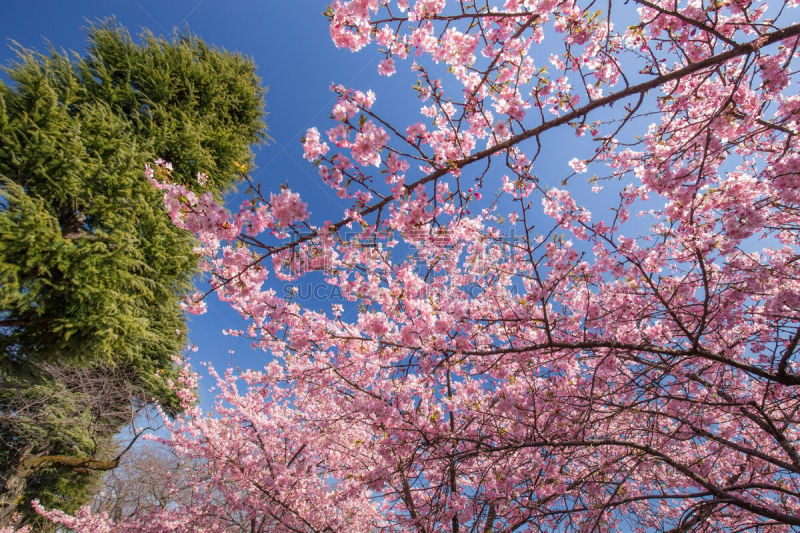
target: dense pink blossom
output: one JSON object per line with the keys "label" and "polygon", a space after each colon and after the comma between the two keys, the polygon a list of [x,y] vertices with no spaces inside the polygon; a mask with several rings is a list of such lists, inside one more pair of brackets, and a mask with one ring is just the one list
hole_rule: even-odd
{"label": "dense pink blossom", "polygon": [[378,71],[380,75],[386,76],[390,76],[396,72],[395,63],[393,58],[386,58],[379,63]]}
{"label": "dense pink blossom", "polygon": [[270,194],[270,203],[272,207],[271,214],[281,225],[288,226],[299,221],[305,220],[309,215],[307,208],[307,204],[301,200],[299,194],[291,191],[290,189],[286,189],[277,194]]}
{"label": "dense pink blossom", "polygon": [[322,156],[326,155],[330,149],[326,142],[320,142],[320,134],[318,128],[312,127],[307,130],[303,143],[304,149],[304,158],[309,161],[313,161]]}
{"label": "dense pink blossom", "polygon": [[[211,531],[237,526],[279,531],[702,531],[755,530],[788,531],[800,523],[800,101],[795,93],[800,30],[795,3],[632,1],[638,10],[597,14],[598,3],[568,0],[507,0],[500,2],[337,0],[330,7],[331,34],[337,46],[357,51],[375,42],[386,66],[413,71],[421,113],[393,125],[384,117],[375,93],[338,86],[326,143],[315,127],[305,134],[304,156],[317,164],[321,180],[347,203],[338,221],[314,221],[300,197],[287,189],[247,202],[233,217],[210,197],[167,182],[165,161],[147,169],[175,223],[198,236],[204,267],[218,296],[249,321],[241,333],[270,355],[265,368],[216,375],[219,398],[211,417],[191,405],[191,371],[178,385],[188,413],[172,424],[166,443],[195,467],[193,497],[117,521],[83,511],[71,517],[53,511],[46,516],[76,530]],[[339,295],[335,301],[312,302],[269,285],[269,270],[279,281],[314,280]]]}

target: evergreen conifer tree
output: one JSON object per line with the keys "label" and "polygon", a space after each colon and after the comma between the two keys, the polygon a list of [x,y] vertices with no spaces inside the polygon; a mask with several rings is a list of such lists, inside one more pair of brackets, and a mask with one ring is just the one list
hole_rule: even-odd
{"label": "evergreen conifer tree", "polygon": [[[93,416],[78,399],[87,392],[59,380],[71,369],[89,369],[95,376],[116,375],[121,368],[135,387],[136,402],[156,402],[169,411],[178,405],[165,383],[174,373],[173,358],[185,346],[185,327],[178,300],[189,290],[196,263],[192,239],[172,225],[162,206],[161,194],[144,178],[144,164],[161,156],[177,164],[172,179],[218,196],[232,187],[239,167],[251,161],[250,145],[264,138],[263,92],[251,61],[239,55],[210,47],[193,35],[178,35],[170,41],[147,32],[138,43],[112,20],[89,27],[87,56],[55,52],[41,54],[19,49],[17,62],[7,69],[11,84],[0,83],[0,448],[1,520],[33,496],[67,510],[85,502],[93,468],[57,460],[41,461],[42,457],[94,458],[124,421],[91,426],[75,422]],[[56,436],[59,425],[84,428],[81,435]],[[199,172],[211,176],[203,186],[194,178]],[[26,417],[19,417],[21,398],[26,402]],[[117,413],[119,405],[108,405],[108,413]],[[55,366],[67,372],[42,371]]]}

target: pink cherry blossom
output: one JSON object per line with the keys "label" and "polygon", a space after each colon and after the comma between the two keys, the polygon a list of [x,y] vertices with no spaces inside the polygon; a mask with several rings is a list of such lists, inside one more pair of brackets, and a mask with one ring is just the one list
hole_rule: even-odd
{"label": "pink cherry blossom", "polygon": [[[188,367],[175,387],[187,411],[171,423],[164,443],[188,462],[193,492],[182,500],[175,473],[175,501],[116,521],[102,514],[39,511],[67,528],[104,531],[219,531],[236,524],[267,531],[679,531],[788,530],[800,526],[800,136],[800,100],[795,93],[800,47],[796,3],[632,1],[638,7],[624,12],[586,1],[526,0],[480,3],[437,0],[337,0],[331,4],[330,29],[335,45],[355,51],[375,45],[385,73],[410,68],[421,112],[393,119],[373,92],[338,86],[325,144],[316,128],[307,130],[303,156],[318,165],[319,179],[346,203],[338,220],[316,221],[298,194],[286,188],[245,203],[233,217],[210,197],[170,183],[165,161],[146,169],[175,224],[198,237],[202,266],[216,295],[248,321],[240,333],[270,356],[264,368],[217,374],[218,401],[211,416],[192,405],[195,378]],[[282,281],[312,281],[342,298],[317,305],[272,286],[269,271]],[[194,295],[184,305],[199,307],[203,295]]]}
{"label": "pink cherry blossom", "polygon": [[309,161],[313,161],[320,157],[325,155],[329,150],[329,146],[324,142],[320,142],[320,134],[318,128],[312,127],[307,130],[303,143],[304,149],[304,158]]}
{"label": "pink cherry blossom", "polygon": [[395,63],[394,59],[390,58],[386,58],[379,63],[378,73],[383,76],[390,76],[396,72]]}
{"label": "pink cherry blossom", "polygon": [[285,189],[276,195],[270,194],[270,203],[272,207],[272,215],[281,225],[288,226],[294,223],[308,218],[307,204],[301,201],[298,193],[294,193],[289,189]]}
{"label": "pink cherry blossom", "polygon": [[587,166],[585,162],[576,158],[572,158],[569,162],[570,167],[577,173],[585,173],[587,170]]}

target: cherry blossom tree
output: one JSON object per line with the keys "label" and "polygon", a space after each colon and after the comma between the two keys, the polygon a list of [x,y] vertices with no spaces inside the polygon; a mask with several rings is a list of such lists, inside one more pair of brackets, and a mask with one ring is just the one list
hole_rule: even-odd
{"label": "cherry blossom tree", "polygon": [[[266,193],[251,182],[253,195],[232,215],[211,198],[171,183],[165,164],[146,169],[177,225],[197,235],[213,293],[247,318],[249,326],[239,333],[273,356],[264,369],[217,375],[219,398],[211,417],[191,405],[195,376],[188,367],[177,387],[188,413],[173,424],[168,445],[195,464],[192,498],[116,522],[103,515],[42,512],[72,528],[149,531],[785,531],[800,524],[800,102],[796,84],[799,50],[798,1],[634,0],[623,3],[576,0],[416,0],[336,0],[327,11],[335,45],[354,51],[376,46],[384,56],[377,73],[388,76],[408,67],[416,76],[422,118],[406,124],[388,120],[373,91],[337,86],[330,130],[308,129],[302,148],[324,182],[351,205],[338,221],[315,221],[313,203],[287,188]],[[274,281],[320,280],[341,292],[343,302],[321,306],[276,292]],[[207,294],[197,294],[185,304],[189,311],[202,312]]]}

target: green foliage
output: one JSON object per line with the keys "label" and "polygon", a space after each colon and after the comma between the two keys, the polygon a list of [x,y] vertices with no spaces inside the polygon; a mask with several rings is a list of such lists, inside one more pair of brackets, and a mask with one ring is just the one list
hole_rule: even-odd
{"label": "green foliage", "polygon": [[[75,381],[40,372],[36,382],[7,375],[0,386],[0,404],[2,408],[0,419],[0,463],[9,470],[8,475],[25,475],[25,490],[18,495],[17,510],[24,514],[35,531],[53,531],[52,524],[36,515],[29,503],[35,497],[49,508],[69,508],[74,511],[88,499],[100,480],[99,476],[87,470],[61,468],[51,465],[38,469],[31,468],[27,465],[21,465],[20,461],[46,448],[48,453],[70,454],[80,456],[100,448],[113,451],[113,444],[108,435],[125,422],[121,411],[108,403],[104,405],[91,396],[92,390],[75,390]],[[115,397],[111,402],[121,400]],[[18,472],[10,471],[14,467]]]}
{"label": "green foliage", "polygon": [[[205,171],[210,178],[204,188],[218,197],[232,187],[240,164],[251,162],[250,145],[264,138],[262,91],[252,62],[238,55],[211,48],[194,36],[178,35],[171,41],[146,33],[138,45],[125,30],[108,21],[90,27],[87,57],[52,52],[48,55],[19,49],[17,62],[6,70],[13,83],[0,85],[0,383],[24,384],[36,395],[41,387],[57,390],[58,384],[34,370],[43,362],[96,368],[125,366],[145,393],[170,410],[178,403],[166,387],[166,379],[176,374],[172,359],[185,345],[185,327],[178,300],[190,289],[196,262],[190,237],[172,225],[162,207],[160,194],[143,176],[144,164],[162,156],[182,170],[171,178],[199,189],[194,174]],[[46,427],[56,427],[49,423],[37,428],[14,428],[39,453],[90,453],[87,442],[69,451]],[[78,474],[53,473],[49,482],[44,472],[37,472],[41,492],[54,491]],[[8,456],[0,466],[8,473],[16,466]],[[52,417],[66,421],[70,416],[52,410]]]}
{"label": "green foliage", "polygon": [[44,533],[59,531],[53,523],[37,514],[30,505],[30,501],[34,496],[44,506],[48,509],[60,509],[73,514],[92,497],[90,496],[101,486],[102,478],[97,473],[84,470],[66,470],[62,468],[48,467],[35,472],[28,481],[28,487],[20,506],[21,514],[26,517],[26,522],[35,532]]}

